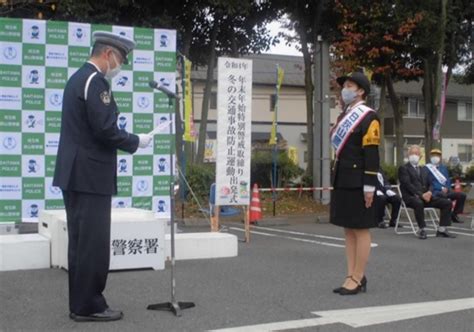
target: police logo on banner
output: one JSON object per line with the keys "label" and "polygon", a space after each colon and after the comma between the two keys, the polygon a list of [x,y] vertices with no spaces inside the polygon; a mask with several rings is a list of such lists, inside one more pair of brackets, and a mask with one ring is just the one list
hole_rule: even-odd
{"label": "police logo on banner", "polygon": [[46,21],[38,20],[23,20],[23,43],[36,44],[45,44],[46,40]]}
{"label": "police logo on banner", "polygon": [[4,42],[0,41],[0,64],[19,65],[23,64],[22,63],[22,44],[20,43],[8,42]]}

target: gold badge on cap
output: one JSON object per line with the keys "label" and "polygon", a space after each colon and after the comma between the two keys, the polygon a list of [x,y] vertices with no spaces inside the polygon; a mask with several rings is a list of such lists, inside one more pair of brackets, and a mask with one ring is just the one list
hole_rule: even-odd
{"label": "gold badge on cap", "polygon": [[110,104],[111,100],[111,99],[110,95],[108,91],[104,91],[100,94],[100,98],[105,105],[108,106]]}

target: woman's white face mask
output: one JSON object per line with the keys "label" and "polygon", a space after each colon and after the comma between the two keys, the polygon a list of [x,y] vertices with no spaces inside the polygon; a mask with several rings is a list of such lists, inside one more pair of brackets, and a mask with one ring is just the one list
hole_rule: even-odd
{"label": "woman's white face mask", "polygon": [[358,95],[356,91],[352,89],[348,88],[343,88],[341,92],[341,96],[343,101],[345,105],[348,105],[352,103],[356,99]]}

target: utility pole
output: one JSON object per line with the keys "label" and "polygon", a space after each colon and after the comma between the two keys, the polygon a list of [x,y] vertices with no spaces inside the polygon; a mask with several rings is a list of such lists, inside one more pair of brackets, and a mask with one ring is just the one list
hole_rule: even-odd
{"label": "utility pole", "polygon": [[[314,159],[313,170],[313,185],[316,187],[330,187],[330,139],[329,135],[330,117],[330,107],[329,103],[330,99],[329,83],[330,79],[329,72],[329,43],[319,35],[315,44],[314,67],[313,75],[314,89],[313,99],[314,111],[314,126],[313,124],[314,142],[313,146],[314,156],[307,156]],[[315,191],[313,196],[315,200],[319,201],[323,204],[328,204],[330,201],[330,193],[327,191]]]}

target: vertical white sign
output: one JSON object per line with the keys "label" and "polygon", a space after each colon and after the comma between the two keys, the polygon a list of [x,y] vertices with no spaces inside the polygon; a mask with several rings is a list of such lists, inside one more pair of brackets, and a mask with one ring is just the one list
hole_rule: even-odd
{"label": "vertical white sign", "polygon": [[252,92],[252,60],[236,58],[228,58],[220,57],[218,61],[218,90],[217,99],[218,103],[217,126],[216,188],[216,205],[249,205],[250,189],[251,138],[251,114]]}

